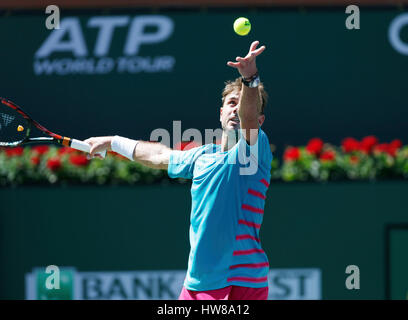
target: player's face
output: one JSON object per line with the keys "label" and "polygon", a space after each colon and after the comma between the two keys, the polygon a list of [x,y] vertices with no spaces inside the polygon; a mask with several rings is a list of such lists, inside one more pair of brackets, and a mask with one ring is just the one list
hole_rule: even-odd
{"label": "player's face", "polygon": [[238,115],[238,105],[240,97],[240,91],[237,90],[232,92],[225,97],[224,103],[220,111],[220,119],[221,125],[223,130],[238,130],[240,127],[240,123]]}

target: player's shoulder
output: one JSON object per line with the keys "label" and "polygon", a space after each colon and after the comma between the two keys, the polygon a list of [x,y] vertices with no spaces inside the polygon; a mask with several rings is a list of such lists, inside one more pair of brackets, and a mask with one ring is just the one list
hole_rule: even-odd
{"label": "player's shoulder", "polygon": [[252,156],[253,155],[257,160],[259,157],[260,162],[270,163],[272,161],[273,157],[268,137],[266,133],[262,130],[263,129],[259,127],[257,140],[255,144],[250,146],[246,142],[247,150],[249,149]]}
{"label": "player's shoulder", "polygon": [[260,126],[258,133],[258,137],[260,137],[267,140],[268,142],[269,140],[267,134],[263,131],[261,127]]}
{"label": "player's shoulder", "polygon": [[249,145],[245,138],[241,137],[241,139],[247,146],[247,148],[251,148],[251,149],[255,148],[259,148],[268,150],[269,149],[270,151],[270,147],[269,140],[267,134],[263,131],[261,127],[258,130],[258,135],[255,144],[251,145]]}

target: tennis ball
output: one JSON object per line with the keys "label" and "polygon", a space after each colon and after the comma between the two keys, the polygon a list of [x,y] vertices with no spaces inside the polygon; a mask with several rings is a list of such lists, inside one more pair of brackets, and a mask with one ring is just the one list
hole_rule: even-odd
{"label": "tennis ball", "polygon": [[23,131],[24,129],[24,127],[20,125],[19,125],[17,129],[19,132]]}
{"label": "tennis ball", "polygon": [[250,31],[251,29],[251,25],[250,21],[246,18],[244,17],[240,17],[235,20],[233,26],[234,31],[239,35],[243,36],[247,35]]}

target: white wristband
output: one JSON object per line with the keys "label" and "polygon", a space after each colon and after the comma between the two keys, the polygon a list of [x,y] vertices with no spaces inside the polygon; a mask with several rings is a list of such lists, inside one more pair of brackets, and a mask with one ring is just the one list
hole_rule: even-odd
{"label": "white wristband", "polygon": [[135,140],[133,140],[119,136],[115,135],[111,142],[111,147],[112,151],[118,153],[132,161],[133,161],[133,156],[134,150],[139,141]]}

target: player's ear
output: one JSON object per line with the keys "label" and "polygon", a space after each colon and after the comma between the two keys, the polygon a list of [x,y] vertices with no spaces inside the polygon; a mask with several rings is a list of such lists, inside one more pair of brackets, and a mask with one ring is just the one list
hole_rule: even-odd
{"label": "player's ear", "polygon": [[260,125],[261,127],[264,122],[265,120],[265,115],[263,114],[261,114],[258,118],[259,127]]}
{"label": "player's ear", "polygon": [[220,122],[222,118],[222,115],[223,107],[220,107]]}

